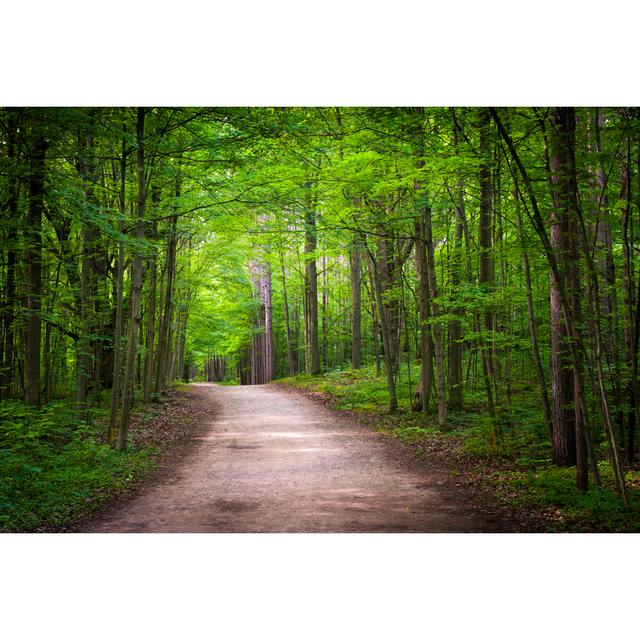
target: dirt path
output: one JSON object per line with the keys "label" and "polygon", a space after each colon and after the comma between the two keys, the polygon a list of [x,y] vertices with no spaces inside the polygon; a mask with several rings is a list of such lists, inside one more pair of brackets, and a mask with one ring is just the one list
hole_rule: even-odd
{"label": "dirt path", "polygon": [[88,523],[82,531],[103,532],[454,532],[510,530],[510,526],[481,512],[464,492],[451,486],[444,470],[431,468],[416,460],[396,441],[372,431],[296,393],[288,393],[269,385],[225,387],[209,384],[193,385],[199,403],[214,403],[219,411],[207,430],[199,430],[198,442],[187,456],[170,467],[155,484],[145,487],[134,498]]}

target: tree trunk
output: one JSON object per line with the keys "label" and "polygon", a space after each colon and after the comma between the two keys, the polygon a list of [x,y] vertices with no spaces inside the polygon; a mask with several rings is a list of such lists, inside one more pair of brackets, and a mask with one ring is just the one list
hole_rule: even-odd
{"label": "tree trunk", "polygon": [[[633,241],[630,231],[631,208],[630,177],[631,171],[630,142],[628,142],[627,151],[623,160],[621,170],[621,185],[620,200],[623,204],[622,209],[622,238],[623,260],[624,301],[625,315],[624,342],[624,357],[627,370],[633,372],[637,349],[634,329],[638,321],[634,316],[634,296]],[[634,455],[634,435],[636,418],[637,394],[637,383],[636,376],[632,375],[627,386],[627,395],[630,402],[630,406],[627,412],[627,439],[625,451],[627,461],[632,462]],[[621,432],[621,437],[624,441],[625,434]]]}
{"label": "tree trunk", "polygon": [[380,280],[380,276],[376,267],[376,262],[367,247],[366,259],[372,282],[375,301],[382,335],[387,383],[389,394],[389,406],[391,413],[397,409],[397,399],[394,372],[394,363],[390,346],[390,328],[388,325],[383,303],[382,288]]}
{"label": "tree trunk", "polygon": [[255,315],[254,333],[251,354],[251,384],[266,384],[274,378],[274,359],[272,313],[272,296],[271,275],[268,263],[255,260],[251,266],[252,279],[256,298],[259,302]]}
{"label": "tree trunk", "polygon": [[[448,373],[449,395],[449,404],[451,408],[459,410],[463,409],[462,362],[462,329],[460,320],[456,318],[449,321],[449,345],[448,358],[449,362]],[[456,223],[456,232],[451,269],[452,285],[454,296],[458,296],[458,289],[462,281],[462,249],[464,206],[464,192],[461,180],[458,187],[458,195]],[[455,304],[452,313],[456,316],[462,316],[463,311],[459,304]]]}
{"label": "tree trunk", "polygon": [[[148,312],[146,322],[145,349],[145,357],[143,379],[143,401],[148,404],[151,400],[151,396],[153,379],[156,314],[157,280],[157,256],[154,245],[149,261],[149,265],[148,272],[150,276]],[[151,200],[154,213],[160,198],[160,189],[154,186],[151,193]],[[151,237],[155,242],[158,238],[157,221],[152,222]]]}
{"label": "tree trunk", "polygon": [[[155,394],[159,397],[166,387],[169,366],[170,348],[170,329],[173,313],[173,294],[176,266],[177,234],[177,213],[170,217],[170,226],[167,244],[166,271],[166,287],[164,299],[164,308],[160,322],[158,340],[156,369]],[[176,196],[180,195],[181,186],[179,179],[176,185]]]}
{"label": "tree trunk", "polygon": [[47,146],[44,133],[39,124],[33,124],[30,157],[29,189],[30,193],[26,224],[26,246],[25,253],[27,269],[26,304],[25,361],[25,402],[27,406],[40,406],[40,376],[41,330],[42,322],[40,313],[42,290],[42,219],[44,196],[45,155]]}
{"label": "tree trunk", "polygon": [[75,403],[76,419],[85,420],[87,416],[87,398],[90,381],[93,377],[95,364],[93,350],[94,337],[97,331],[96,318],[93,307],[95,300],[96,279],[94,268],[95,254],[99,237],[99,233],[92,223],[89,210],[95,206],[93,184],[95,169],[93,161],[93,139],[79,132],[78,137],[78,148],[77,169],[83,184],[85,215],[82,225],[82,253],[80,277],[80,292],[79,305],[81,330],[77,346],[76,396]]}
{"label": "tree trunk", "polygon": [[433,385],[433,341],[430,323],[430,297],[424,225],[423,220],[417,220],[415,226],[415,234],[417,239],[415,243],[416,268],[418,279],[418,295],[420,326],[420,351],[421,367],[420,380],[416,390],[412,406],[415,411],[422,410],[425,414],[428,411],[432,385]]}
{"label": "tree trunk", "polygon": [[287,354],[288,376],[294,375],[298,374],[294,357],[292,335],[290,323],[290,317],[285,272],[283,253],[281,248],[279,248],[279,255],[280,261],[283,292],[283,302],[285,321]]}
{"label": "tree trunk", "polygon": [[353,369],[360,369],[361,365],[362,334],[361,331],[361,267],[360,246],[358,240],[354,240],[351,246],[350,256],[350,278],[352,298],[352,316],[351,335],[352,339],[351,350],[351,361]]}
{"label": "tree trunk", "polygon": [[113,351],[113,379],[110,406],[110,418],[107,439],[110,444],[114,442],[117,418],[117,408],[120,400],[121,382],[122,337],[123,333],[123,300],[125,252],[122,237],[124,233],[124,221],[126,202],[126,159],[127,155],[126,150],[125,127],[123,123],[123,132],[120,165],[120,180],[118,228],[121,236],[118,242],[118,251],[115,266],[115,288],[116,310],[114,326]]}
{"label": "tree trunk", "polygon": [[313,375],[320,374],[320,353],[318,335],[318,291],[316,258],[315,253],[317,246],[316,215],[313,204],[309,198],[305,213],[305,243],[304,247],[305,263],[305,279],[304,283],[305,299],[305,355],[306,373]]}
{"label": "tree trunk", "polygon": [[446,386],[444,364],[444,352],[442,330],[442,324],[438,319],[440,314],[439,305],[436,301],[438,297],[438,291],[436,277],[434,243],[432,233],[432,215],[431,208],[428,204],[423,207],[423,220],[427,262],[427,272],[429,280],[429,286],[431,297],[431,313],[435,320],[434,329],[434,350],[436,370],[436,384],[438,404],[438,423],[441,427],[445,425],[448,417],[446,398]]}
{"label": "tree trunk", "polygon": [[15,165],[18,155],[17,151],[18,115],[13,109],[9,109],[7,144],[7,156],[9,168],[7,205],[7,265],[4,298],[2,345],[2,361],[0,365],[0,400],[11,398],[15,363],[14,322],[15,314],[14,307],[16,299],[16,275],[17,253],[16,255],[19,217],[18,205],[19,191],[19,182]]}
{"label": "tree trunk", "polygon": [[551,274],[550,306],[551,320],[552,409],[553,425],[553,458],[556,465],[566,467],[576,465],[576,433],[573,374],[571,368],[569,340],[560,297],[560,287],[570,290],[569,255],[569,231],[570,226],[568,192],[572,187],[568,174],[569,116],[567,110],[557,109],[553,111],[550,157],[551,182],[553,206],[551,214],[551,225],[550,244],[556,254],[561,282],[557,281],[555,274]]}
{"label": "tree trunk", "polygon": [[[143,257],[138,243],[133,254],[132,266],[129,323],[129,337],[125,373],[123,382],[121,410],[116,448],[123,451],[126,447],[133,395],[134,377],[136,373],[137,352],[139,331],[142,281]],[[141,245],[144,238],[144,226],[146,193],[144,134],[145,122],[145,108],[139,107],[137,111],[137,163],[138,185],[138,206],[136,230],[136,238]]]}
{"label": "tree trunk", "polygon": [[[489,141],[490,125],[490,112],[486,109],[480,109],[480,163],[479,174],[480,196],[479,221],[479,286],[485,293],[490,294],[494,288],[494,264],[492,250],[493,229],[491,164],[492,160]],[[483,363],[483,374],[489,382],[485,381],[488,391],[487,397],[489,412],[493,415],[494,409],[493,393],[489,392],[491,383],[495,380],[493,349],[494,315],[492,311],[485,311],[480,329],[484,335],[480,338]],[[497,427],[494,423],[494,434]],[[488,341],[491,346],[487,346]]]}

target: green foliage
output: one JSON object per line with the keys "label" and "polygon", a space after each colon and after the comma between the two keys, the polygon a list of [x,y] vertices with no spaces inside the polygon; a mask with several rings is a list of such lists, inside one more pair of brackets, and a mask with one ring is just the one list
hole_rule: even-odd
{"label": "green foliage", "polygon": [[499,493],[505,501],[516,507],[541,508],[551,508],[555,517],[550,526],[553,530],[590,531],[613,531],[640,532],[640,493],[638,486],[640,474],[633,472],[627,473],[627,481],[630,485],[629,489],[630,507],[626,508],[615,490],[613,471],[609,463],[602,460],[599,466],[603,486],[591,486],[585,493],[576,487],[574,468],[562,468],[547,466],[536,470],[503,472],[499,476],[502,481],[500,485]]}
{"label": "green foliage", "polygon": [[73,420],[71,404],[64,402],[49,403],[39,411],[28,411],[21,402],[3,402],[0,406],[0,531],[26,531],[49,530],[69,525],[83,515],[93,511],[115,495],[128,491],[135,482],[154,468],[154,448],[118,452],[100,440],[101,428]]}
{"label": "green foliage", "polygon": [[376,377],[370,367],[358,370],[351,369],[327,373],[320,376],[311,376],[304,374],[289,378],[285,378],[281,382],[302,389],[318,392],[325,394],[330,398],[335,409],[362,412],[387,412],[389,394],[384,378]]}

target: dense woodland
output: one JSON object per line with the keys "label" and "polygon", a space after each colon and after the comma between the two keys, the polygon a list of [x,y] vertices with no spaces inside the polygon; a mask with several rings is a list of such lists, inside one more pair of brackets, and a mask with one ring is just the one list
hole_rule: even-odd
{"label": "dense woodland", "polygon": [[126,450],[133,402],[156,402],[176,379],[258,384],[294,375],[365,369],[385,380],[389,411],[425,412],[444,428],[465,410],[486,415],[489,439],[495,443],[516,427],[511,410],[535,397],[537,423],[558,467],[574,467],[578,488],[599,483],[599,460],[609,460],[620,498],[626,502],[625,469],[635,466],[638,450],[638,349],[640,318],[640,110],[628,108],[7,108],[0,110],[0,398],[7,411],[70,401],[77,424],[87,422],[96,406],[107,410],[104,437],[117,451]]}

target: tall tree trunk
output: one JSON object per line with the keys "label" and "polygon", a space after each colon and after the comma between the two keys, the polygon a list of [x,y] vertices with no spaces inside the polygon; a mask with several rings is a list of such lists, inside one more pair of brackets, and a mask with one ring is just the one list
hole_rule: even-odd
{"label": "tall tree trunk", "polygon": [[[155,333],[156,317],[157,277],[157,256],[154,244],[152,253],[149,260],[149,299],[146,323],[145,348],[145,357],[143,379],[143,401],[148,404],[151,400],[151,396],[153,381]],[[151,192],[151,200],[154,213],[160,198],[160,191],[158,187],[154,186]],[[151,227],[151,237],[155,242],[158,238],[158,234],[157,221],[153,219]]]}
{"label": "tall tree trunk", "polygon": [[[462,410],[463,406],[462,363],[462,332],[461,321],[457,318],[463,315],[462,309],[457,302],[451,311],[456,317],[449,322],[448,378],[449,392],[449,404],[452,409]],[[456,231],[451,270],[452,286],[454,295],[457,295],[462,281],[462,247],[464,208],[464,191],[461,181],[458,187],[458,198],[456,210]]]}
{"label": "tall tree trunk", "polygon": [[329,370],[329,339],[328,335],[329,311],[328,271],[328,261],[326,256],[322,256],[322,261],[322,358],[325,370]]}
{"label": "tall tree trunk", "polygon": [[19,193],[19,185],[16,164],[18,159],[17,144],[19,122],[17,112],[9,108],[7,143],[7,156],[9,167],[7,207],[7,266],[3,305],[2,360],[0,364],[0,400],[12,397],[12,385],[14,374],[15,357],[14,328],[16,289],[17,242],[19,217],[18,205]]}
{"label": "tall tree trunk", "polygon": [[[624,359],[628,371],[633,372],[635,368],[634,363],[637,351],[637,347],[634,329],[638,321],[634,316],[634,310],[633,241],[630,231],[631,213],[631,195],[630,191],[631,157],[630,141],[628,141],[625,156],[622,161],[621,172],[621,185],[620,200],[622,204],[622,239],[623,261],[624,302],[625,314],[624,337]],[[628,432],[625,451],[627,461],[632,462],[634,455],[634,433],[636,424],[637,390],[637,383],[636,376],[632,375],[627,386],[627,395],[630,401],[630,405],[627,415]],[[625,434],[621,433],[623,439]]]}
{"label": "tall tree trunk", "polygon": [[[170,327],[173,315],[173,294],[176,266],[177,234],[177,212],[170,219],[170,227],[167,246],[166,269],[166,288],[164,300],[164,308],[160,322],[158,340],[155,391],[156,397],[160,395],[166,388],[170,354]],[[176,196],[180,196],[181,186],[179,179],[176,185]]]}
{"label": "tall tree trunk", "polygon": [[425,413],[428,411],[434,372],[433,367],[433,341],[430,322],[430,294],[424,226],[423,220],[417,219],[415,225],[415,234],[417,239],[415,243],[416,270],[418,278],[418,300],[420,324],[420,357],[421,361],[420,380],[414,396],[412,407],[415,411],[421,410]]}
{"label": "tall tree trunk", "polygon": [[305,212],[305,243],[304,247],[305,263],[305,278],[304,282],[305,300],[305,356],[306,370],[308,374],[315,375],[320,374],[320,353],[318,335],[318,291],[316,258],[315,253],[317,246],[316,213],[310,197]]}
{"label": "tall tree trunk", "polygon": [[120,234],[118,242],[118,250],[115,265],[115,289],[116,309],[114,327],[113,350],[113,379],[110,406],[110,414],[109,427],[107,433],[107,439],[109,443],[114,443],[117,418],[117,410],[120,399],[121,384],[121,372],[123,323],[123,300],[125,251],[122,237],[124,233],[124,220],[126,208],[126,183],[127,157],[125,133],[126,127],[123,122],[123,129],[120,165],[120,185],[118,203],[119,208],[118,215],[118,227]]}
{"label": "tall tree trunk", "polygon": [[87,416],[87,399],[89,384],[94,374],[94,354],[92,348],[97,330],[96,317],[93,309],[95,288],[95,280],[94,263],[99,234],[91,221],[91,208],[95,206],[93,182],[95,170],[93,159],[93,142],[92,137],[79,132],[78,137],[78,148],[77,169],[83,183],[85,218],[82,224],[82,252],[80,276],[80,293],[79,304],[81,332],[77,345],[77,359],[75,411],[77,420],[85,420]]}
{"label": "tall tree trunk", "polygon": [[351,245],[350,258],[350,278],[352,298],[351,349],[351,363],[353,369],[360,369],[361,365],[362,336],[361,325],[361,266],[360,245],[358,240],[354,240]]}
{"label": "tall tree trunk", "polygon": [[436,384],[438,404],[438,423],[442,428],[446,423],[448,415],[446,400],[446,385],[444,365],[444,349],[442,331],[442,324],[438,319],[440,314],[439,305],[437,301],[438,295],[436,276],[434,245],[432,231],[432,214],[430,205],[426,204],[423,208],[423,220],[427,262],[427,272],[429,280],[429,286],[431,297],[431,309],[432,315],[435,320],[434,329],[434,350],[436,370]]}
{"label": "tall tree trunk", "polygon": [[129,323],[129,335],[125,373],[123,381],[121,410],[116,448],[121,451],[127,447],[128,432],[133,396],[134,377],[136,373],[138,339],[139,333],[142,281],[143,259],[140,245],[144,239],[145,228],[144,228],[146,192],[144,132],[146,111],[144,107],[138,107],[137,112],[137,163],[138,185],[138,206],[136,230],[136,238],[139,242],[134,250],[132,265]]}
{"label": "tall tree trunk", "polygon": [[40,406],[40,367],[42,318],[40,314],[42,291],[42,219],[44,196],[45,157],[47,145],[42,127],[37,123],[33,124],[30,154],[30,163],[29,186],[30,193],[26,224],[26,248],[25,253],[27,269],[26,304],[25,361],[25,402],[27,406]]}
{"label": "tall tree trunk", "polygon": [[366,250],[366,259],[372,282],[373,290],[382,337],[386,372],[387,384],[389,395],[389,406],[391,413],[397,409],[397,398],[394,374],[395,363],[394,363],[390,345],[390,330],[384,308],[381,281],[380,275],[376,266],[376,262],[367,247]]}
{"label": "tall tree trunk", "polygon": [[[480,161],[479,174],[480,196],[479,221],[479,286],[489,295],[494,289],[494,265],[492,247],[493,232],[491,167],[492,159],[489,140],[490,126],[490,112],[486,109],[480,109]],[[484,311],[481,332],[485,333],[480,339],[483,368],[489,413],[493,415],[494,411],[494,399],[491,390],[491,384],[495,379],[493,352],[494,315],[492,311]],[[494,420],[494,436],[497,428]]]}
{"label": "tall tree trunk", "polygon": [[569,250],[570,215],[569,210],[572,205],[568,192],[572,187],[568,173],[568,166],[570,115],[567,110],[555,109],[552,116],[552,132],[550,140],[550,162],[553,208],[551,214],[551,231],[550,238],[551,246],[556,253],[561,282],[557,281],[555,274],[551,274],[550,306],[551,316],[551,340],[553,443],[553,460],[559,466],[572,466],[576,464],[576,433],[573,374],[571,367],[569,340],[560,295],[560,287],[570,291],[571,281]]}
{"label": "tall tree trunk", "polygon": [[283,293],[283,303],[285,320],[286,338],[287,355],[288,375],[290,376],[298,374],[294,357],[293,342],[292,335],[287,290],[285,269],[282,249],[280,246],[279,253]]}
{"label": "tall tree trunk", "polygon": [[252,279],[256,297],[259,303],[255,313],[255,323],[251,354],[252,384],[266,384],[274,378],[274,359],[272,313],[272,296],[271,275],[269,267],[266,262],[255,260],[251,264]]}

